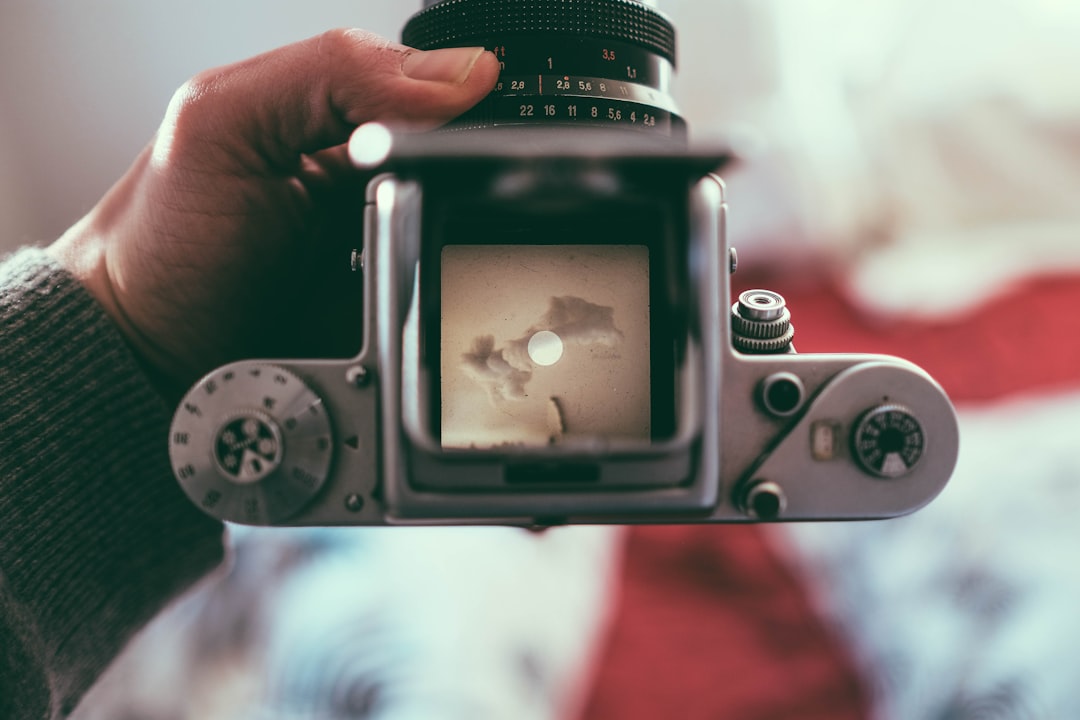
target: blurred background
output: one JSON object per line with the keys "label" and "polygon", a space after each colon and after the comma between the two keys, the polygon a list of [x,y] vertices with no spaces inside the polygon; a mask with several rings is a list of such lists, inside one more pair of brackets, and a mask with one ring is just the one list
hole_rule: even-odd
{"label": "blurred background", "polygon": [[202,69],[236,61],[338,26],[358,26],[395,38],[405,20],[421,3],[326,0],[299,3],[282,0],[217,2],[202,0],[180,3],[147,3],[134,0],[105,0],[93,3],[73,3],[60,0],[6,0],[0,6],[0,246],[50,242],[91,207],[121,174],[152,136],[174,91],[187,79]]}
{"label": "blurred background", "polygon": [[[1069,0],[660,0],[679,30],[679,64],[675,94],[696,140],[732,142],[744,159],[728,176],[731,236],[752,277],[775,281],[796,310],[799,351],[882,351],[909,357],[926,367],[961,404],[963,445],[957,475],[945,496],[909,521],[768,531],[752,528],[656,528],[543,534],[357,533],[238,534],[238,566],[155,624],[84,709],[85,718],[274,717],[290,708],[288,717],[367,717],[392,706],[386,688],[432,704],[402,707],[401,717],[777,718],[1080,717],[1080,696],[1073,688],[1080,629],[1075,622],[1078,467],[1074,431],[1080,416],[1080,91],[1080,3]],[[393,38],[420,0],[190,0],[186,2],[5,0],[0,5],[0,251],[50,242],[91,207],[150,139],[174,90],[192,74],[339,26],[359,26]],[[335,708],[315,713],[311,697]]]}
{"label": "blurred background", "polygon": [[[845,270],[851,289],[880,310],[939,314],[943,295],[953,296],[951,307],[967,307],[1031,268],[1080,264],[1080,249],[1070,240],[1080,222],[1076,191],[1080,101],[1074,70],[1080,66],[1080,4],[1067,0],[823,0],[811,4],[793,0],[660,0],[679,31],[679,62],[675,93],[697,141],[719,138],[735,144],[746,160],[730,177],[733,240],[748,261],[804,268],[809,260]],[[194,73],[339,26],[360,26],[392,38],[421,2],[339,0],[142,3],[131,0],[71,3],[54,0],[6,0],[0,7],[0,248],[51,241],[95,202],[149,139],[175,88]],[[976,270],[960,277],[950,271],[955,261]],[[981,248],[974,261],[964,253],[974,244]],[[1014,252],[1021,240],[1027,253]]]}

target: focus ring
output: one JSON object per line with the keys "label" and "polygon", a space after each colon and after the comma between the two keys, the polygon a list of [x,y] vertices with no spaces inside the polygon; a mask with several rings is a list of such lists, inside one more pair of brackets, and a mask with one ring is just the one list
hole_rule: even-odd
{"label": "focus ring", "polygon": [[633,0],[445,0],[414,15],[406,24],[402,33],[402,43],[422,50],[465,45],[484,45],[491,37],[506,34],[566,34],[623,41],[641,46],[665,58],[675,66],[675,32],[673,24],[656,10]]}

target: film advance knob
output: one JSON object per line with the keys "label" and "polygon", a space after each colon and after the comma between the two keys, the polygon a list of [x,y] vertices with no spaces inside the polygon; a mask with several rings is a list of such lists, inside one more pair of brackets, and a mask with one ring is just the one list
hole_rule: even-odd
{"label": "film advance knob", "polygon": [[295,375],[278,367],[254,363],[239,363],[220,368],[193,387],[183,399],[172,421],[169,450],[173,469],[186,495],[206,512],[224,521],[260,525],[279,523],[298,512],[319,492],[328,476],[332,457],[331,426],[321,399]]}

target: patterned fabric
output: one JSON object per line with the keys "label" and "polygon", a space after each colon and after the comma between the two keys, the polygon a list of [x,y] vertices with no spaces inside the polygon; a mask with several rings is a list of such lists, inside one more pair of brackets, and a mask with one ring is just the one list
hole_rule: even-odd
{"label": "patterned fabric", "polygon": [[373,718],[384,720],[553,720],[578,716],[609,613],[619,531],[611,528],[575,527],[536,533],[506,528],[233,529],[234,560],[227,574],[216,577],[156,620],[108,673],[80,707],[79,720],[138,718],[142,720],[267,720]]}
{"label": "patterned fabric", "polygon": [[1080,508],[1080,447],[1075,436],[1080,420],[1080,393],[1026,398],[961,413],[962,450],[956,474],[941,496],[926,508],[906,518],[880,523],[789,526],[778,532],[805,563],[805,575],[855,649],[873,690],[879,717],[886,720],[916,718],[948,720],[974,719],[1045,720],[1080,717],[1075,658],[1080,636],[1077,608],[1080,597],[1080,570],[1076,558],[1080,535],[1075,509]]}

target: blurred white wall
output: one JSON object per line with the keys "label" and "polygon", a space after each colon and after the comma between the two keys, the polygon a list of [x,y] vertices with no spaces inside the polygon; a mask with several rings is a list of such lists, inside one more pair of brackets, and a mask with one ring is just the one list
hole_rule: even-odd
{"label": "blurred white wall", "polygon": [[88,210],[121,173],[151,136],[174,90],[191,75],[205,68],[230,62],[340,26],[358,26],[395,38],[406,18],[422,6],[420,0],[186,0],[182,2],[147,2],[143,0],[100,0],[90,3],[57,0],[1,0],[0,5],[0,251],[29,242],[48,243]]}

